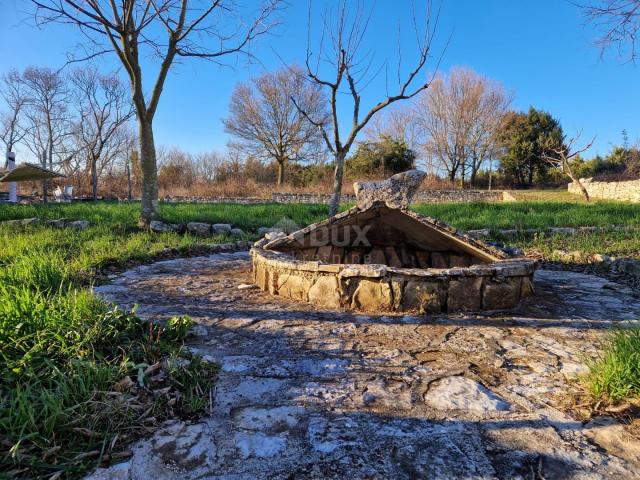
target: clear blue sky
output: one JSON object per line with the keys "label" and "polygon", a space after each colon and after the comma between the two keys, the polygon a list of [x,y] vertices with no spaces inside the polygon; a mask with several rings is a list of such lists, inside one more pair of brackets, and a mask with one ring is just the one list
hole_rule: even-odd
{"label": "clear blue sky", "polygon": [[[501,83],[515,94],[514,108],[527,109],[530,105],[547,110],[559,119],[569,136],[582,129],[585,141],[595,134],[598,140],[590,153],[606,153],[612,143],[621,143],[621,129],[626,128],[632,142],[640,138],[638,115],[640,111],[640,67],[623,63],[611,53],[601,60],[593,42],[597,33],[589,26],[585,26],[580,10],[566,0],[443,0],[434,53],[440,51],[451,34],[451,40],[439,69],[447,73],[451,66],[465,65]],[[231,92],[236,83],[267,70],[280,67],[283,62],[303,62],[306,48],[307,0],[293,0],[283,16],[283,25],[271,36],[262,38],[254,50],[263,63],[247,66],[243,61],[229,69],[198,60],[190,60],[171,71],[155,121],[156,143],[196,152],[223,148],[227,141],[220,119],[226,115]],[[57,26],[39,30],[28,20],[29,0],[0,0],[0,71],[34,65],[58,67],[65,62],[66,55],[81,39],[72,26]],[[394,63],[398,19],[402,20],[403,58],[408,62],[414,52],[410,40],[411,1],[407,0],[378,0],[368,39],[370,49],[375,52],[378,66],[386,57]],[[385,95],[383,75],[365,91],[363,102],[367,105]],[[106,56],[102,62],[105,69],[117,68],[115,59]],[[320,30],[320,17],[314,15],[315,31]],[[320,9],[325,2],[314,0],[314,5]],[[244,0],[247,6],[255,0]]]}

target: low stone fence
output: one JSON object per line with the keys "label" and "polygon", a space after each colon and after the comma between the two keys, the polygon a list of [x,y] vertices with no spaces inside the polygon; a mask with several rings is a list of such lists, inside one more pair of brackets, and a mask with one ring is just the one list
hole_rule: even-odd
{"label": "low stone fence", "polygon": [[[328,204],[332,196],[328,194],[273,192],[271,198],[249,197],[218,197],[214,198],[196,197],[165,197],[163,201],[171,203],[181,202],[214,203],[257,204],[271,203]],[[504,201],[504,191],[458,190],[426,190],[417,192],[413,199],[413,203],[442,203],[449,202]],[[355,195],[345,194],[340,198],[343,203],[355,203],[356,199]]]}
{"label": "low stone fence", "polygon": [[[584,178],[579,180],[587,191],[590,197],[602,199],[619,200],[623,201],[640,202],[640,180],[613,182],[600,182],[594,181],[590,178]],[[579,186],[574,182],[568,184],[568,192],[579,195],[582,194]]]}

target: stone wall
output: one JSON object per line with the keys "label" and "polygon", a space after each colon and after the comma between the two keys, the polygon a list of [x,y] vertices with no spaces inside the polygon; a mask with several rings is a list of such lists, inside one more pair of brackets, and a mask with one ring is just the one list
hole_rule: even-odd
{"label": "stone wall", "polygon": [[[215,198],[195,197],[165,197],[163,201],[172,203],[179,202],[218,203],[252,204],[277,203],[328,204],[332,196],[328,194],[300,193],[283,193],[273,192],[271,198],[249,197],[219,197]],[[417,192],[413,199],[414,203],[470,202],[480,201],[504,201],[504,191],[457,190],[426,190]],[[346,194],[341,196],[341,201],[347,203],[356,203],[355,195]]]}
{"label": "stone wall", "polygon": [[327,264],[316,261],[299,261],[288,255],[262,249],[259,242],[252,248],[254,282],[263,290],[271,294],[314,304],[322,308],[352,310],[368,312],[412,312],[437,314],[444,312],[471,312],[483,310],[504,310],[514,308],[521,299],[532,294],[535,262],[527,259],[502,260],[489,265],[480,265],[464,268],[436,269],[414,269],[394,268],[383,265]]}
{"label": "stone wall", "polygon": [[[613,182],[600,182],[594,181],[590,178],[579,179],[587,191],[592,198],[626,201],[636,202],[640,202],[640,180]],[[578,185],[573,182],[568,184],[568,191],[571,193],[581,195],[582,193]]]}

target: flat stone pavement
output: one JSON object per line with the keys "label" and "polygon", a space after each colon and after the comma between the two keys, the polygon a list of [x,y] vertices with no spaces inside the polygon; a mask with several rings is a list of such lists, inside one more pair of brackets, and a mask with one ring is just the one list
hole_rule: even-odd
{"label": "flat stone pavement", "polygon": [[640,478],[640,443],[621,426],[603,417],[583,425],[560,411],[561,398],[576,389],[575,376],[586,371],[585,360],[594,356],[607,328],[629,319],[640,320],[640,303],[628,288],[595,276],[561,271],[537,271],[534,295],[509,314],[454,316],[377,316],[315,310],[306,304],[272,297],[256,289],[240,290],[237,285],[250,282],[250,262],[247,252],[165,261],[127,271],[96,291],[125,307],[140,304],[139,315],[160,320],[187,313],[198,323],[190,346],[207,359],[221,363],[221,372],[213,393],[213,412],[198,423],[168,422],[152,438],[135,443],[130,461],[94,472],[90,479],[302,479],[306,478],[391,479],[437,478],[448,479],[555,479]]}

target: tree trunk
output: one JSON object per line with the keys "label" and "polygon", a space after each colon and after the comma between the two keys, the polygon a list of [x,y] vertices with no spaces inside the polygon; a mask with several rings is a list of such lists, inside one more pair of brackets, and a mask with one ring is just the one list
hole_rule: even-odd
{"label": "tree trunk", "polygon": [[97,185],[98,181],[97,174],[97,162],[95,157],[92,157],[91,164],[92,189],[92,193],[93,201],[97,201]]}
{"label": "tree trunk", "polygon": [[127,174],[128,194],[128,201],[132,201],[132,185],[131,170],[131,166],[130,168],[131,160],[130,155],[131,154],[127,153],[126,174]]}
{"label": "tree trunk", "polygon": [[342,184],[343,179],[344,163],[346,153],[340,152],[335,154],[335,162],[336,162],[334,174],[334,181],[332,197],[330,202],[329,211],[329,216],[335,215],[338,211],[340,203]]}
{"label": "tree trunk", "polygon": [[[48,203],[48,181],[43,179],[42,183],[43,199],[43,203],[46,204]],[[44,168],[48,167],[47,166],[47,155],[44,151],[42,156],[41,163]]]}
{"label": "tree trunk", "polygon": [[141,162],[141,167],[143,179],[141,197],[141,215],[139,225],[144,228],[148,227],[151,221],[158,218],[158,186],[156,156],[152,126],[151,122],[139,116],[139,138]]}
{"label": "tree trunk", "polygon": [[278,159],[277,161],[278,165],[277,184],[278,188],[282,186],[284,182],[285,168],[285,160],[283,159]]}

